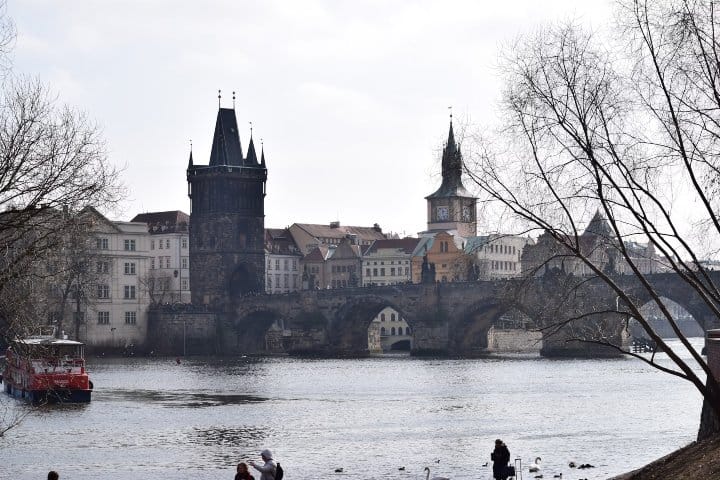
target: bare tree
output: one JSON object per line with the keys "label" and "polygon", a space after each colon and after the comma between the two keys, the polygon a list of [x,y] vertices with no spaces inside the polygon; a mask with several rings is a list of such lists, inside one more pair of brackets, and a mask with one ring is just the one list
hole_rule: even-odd
{"label": "bare tree", "polygon": [[150,270],[142,277],[139,280],[140,285],[147,291],[152,305],[160,305],[168,303],[174,303],[180,301],[180,296],[178,291],[172,289],[172,276],[167,272],[162,272],[155,270]]}
{"label": "bare tree", "polygon": [[[705,239],[715,246],[720,235],[718,208],[720,142],[720,52],[716,30],[718,17],[713,1],[672,0],[627,0],[619,4],[617,44],[602,41],[572,23],[550,26],[522,38],[506,50],[502,65],[506,86],[502,103],[507,119],[499,134],[491,139],[478,138],[472,156],[475,161],[468,172],[483,193],[484,201],[498,203],[514,214],[519,229],[535,228],[558,246],[552,256],[572,259],[616,293],[619,313],[635,318],[654,342],[675,363],[672,369],[657,363],[656,358],[632,354],[656,368],[691,382],[701,392],[710,415],[703,418],[700,437],[717,433],[717,417],[720,412],[720,390],[706,362],[681,331],[664,300],[655,292],[646,267],[630,247],[635,241],[649,244],[664,260],[664,267],[692,287],[715,317],[720,317],[720,292],[705,268],[703,258],[712,252],[697,241],[700,225]],[[627,273],[635,277],[693,359],[686,362],[654,329],[635,298],[620,288],[609,260],[598,264],[598,258],[619,259]],[[582,228],[597,209],[610,226],[590,251],[583,243]],[[699,221],[690,229],[687,212],[679,202],[692,202]],[[620,349],[624,348],[600,336],[587,339]]]}
{"label": "bare tree", "polygon": [[[69,236],[77,226],[77,214],[89,206],[104,209],[114,206],[122,194],[118,170],[108,162],[104,143],[99,130],[83,113],[61,104],[38,79],[14,75],[8,54],[15,39],[15,26],[4,10],[5,2],[0,2],[0,342],[26,333],[36,325],[47,322],[48,303],[43,295],[34,295],[44,289],[51,274],[47,269],[66,245]],[[5,431],[17,422],[3,417],[0,421],[0,431]]]}

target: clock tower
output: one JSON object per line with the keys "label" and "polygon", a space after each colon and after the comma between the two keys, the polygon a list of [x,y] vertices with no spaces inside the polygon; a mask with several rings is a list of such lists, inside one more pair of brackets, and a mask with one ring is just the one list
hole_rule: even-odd
{"label": "clock tower", "polygon": [[442,183],[438,190],[426,197],[427,203],[427,230],[432,231],[455,231],[458,236],[465,237],[476,236],[477,232],[476,203],[478,199],[468,192],[463,185],[462,180],[463,161],[460,148],[455,142],[451,116],[448,139],[447,143],[443,150],[442,163]]}

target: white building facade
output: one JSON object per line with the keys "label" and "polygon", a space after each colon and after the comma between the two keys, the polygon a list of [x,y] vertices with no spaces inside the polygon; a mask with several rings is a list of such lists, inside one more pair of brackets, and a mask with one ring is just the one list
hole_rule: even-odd
{"label": "white building facade", "polygon": [[534,244],[533,238],[514,235],[492,234],[467,238],[465,244],[465,252],[473,256],[477,277],[481,280],[497,279],[519,277],[523,272],[521,261],[523,252],[526,246]]}
{"label": "white building facade", "polygon": [[138,222],[126,222],[110,221],[102,217],[93,230],[95,238],[95,252],[96,295],[86,307],[84,327],[81,337],[91,347],[102,350],[102,348],[131,350],[136,346],[144,345],[147,335],[147,308],[149,304],[149,297],[140,280],[147,272],[149,265],[149,237],[146,224]]}
{"label": "white building facade", "polygon": [[376,240],[364,253],[362,259],[362,286],[379,285],[388,285],[410,283],[412,274],[412,254],[419,241],[419,238],[406,238],[402,239],[394,239]]}
{"label": "white building facade", "polygon": [[189,215],[179,211],[168,211],[139,214],[131,221],[145,223],[149,239],[149,270],[139,279],[150,297],[150,302],[158,304],[191,303],[191,292],[189,286]]}

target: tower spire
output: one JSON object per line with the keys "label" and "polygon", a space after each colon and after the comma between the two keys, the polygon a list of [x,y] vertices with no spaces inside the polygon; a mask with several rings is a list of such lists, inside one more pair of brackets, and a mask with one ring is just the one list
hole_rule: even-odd
{"label": "tower spire", "polygon": [[218,89],[218,108],[221,108],[221,91],[222,90]]}
{"label": "tower spire", "polygon": [[232,100],[233,110],[235,110],[235,101],[236,97],[235,95],[235,91],[233,91],[232,94]]}
{"label": "tower spire", "polygon": [[188,169],[192,168],[193,166],[192,143],[192,139],[189,140],[190,144],[190,149],[188,165]]}
{"label": "tower spire", "polygon": [[266,167],[266,164],[264,154],[264,144],[262,138],[261,139],[261,159],[260,164],[262,168]]}

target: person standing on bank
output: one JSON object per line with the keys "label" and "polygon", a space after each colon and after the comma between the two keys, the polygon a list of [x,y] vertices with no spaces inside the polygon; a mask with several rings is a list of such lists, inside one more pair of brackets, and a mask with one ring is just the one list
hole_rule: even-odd
{"label": "person standing on bank", "polygon": [[266,449],[261,452],[260,456],[265,463],[262,465],[258,465],[253,461],[249,461],[248,464],[260,472],[261,472],[260,480],[275,480],[276,464],[272,458],[272,454],[270,450]]}
{"label": "person standing on bank", "polygon": [[495,442],[495,447],[491,455],[491,459],[493,462],[493,476],[495,480],[506,480],[508,476],[508,466],[510,459],[510,451],[501,439],[497,439]]}

